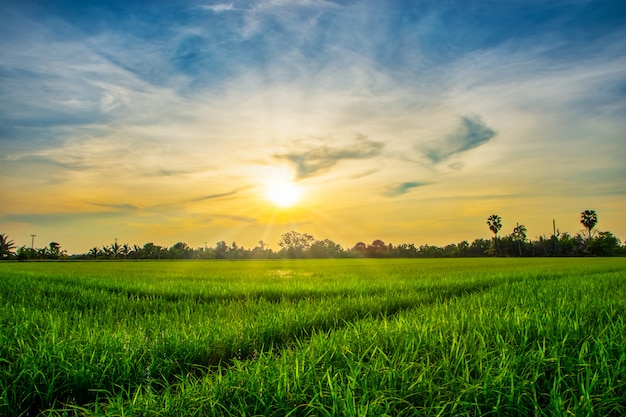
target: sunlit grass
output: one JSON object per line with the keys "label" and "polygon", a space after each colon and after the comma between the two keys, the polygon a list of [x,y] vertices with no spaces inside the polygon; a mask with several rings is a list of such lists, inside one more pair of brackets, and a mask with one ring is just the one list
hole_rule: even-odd
{"label": "sunlit grass", "polygon": [[227,262],[183,262],[0,264],[0,390],[0,413],[7,415],[79,413],[86,415],[488,415],[622,415],[626,413],[626,259],[472,259],[468,260],[354,260]]}

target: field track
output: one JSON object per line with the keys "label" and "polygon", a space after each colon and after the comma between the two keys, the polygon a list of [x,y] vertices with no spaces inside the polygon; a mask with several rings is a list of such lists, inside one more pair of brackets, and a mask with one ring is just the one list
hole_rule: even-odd
{"label": "field track", "polygon": [[66,415],[113,416],[237,416],[242,415],[341,416],[575,415],[626,416],[626,258],[522,259],[480,259],[369,259],[266,261],[185,261],[0,263],[0,416]]}

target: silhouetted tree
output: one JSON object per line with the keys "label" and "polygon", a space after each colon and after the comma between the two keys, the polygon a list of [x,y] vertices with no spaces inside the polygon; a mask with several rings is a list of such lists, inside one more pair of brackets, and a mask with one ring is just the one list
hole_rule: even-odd
{"label": "silhouetted tree", "polygon": [[524,243],[526,239],[526,235],[527,231],[526,226],[517,224],[513,231],[512,236],[513,240],[518,243],[517,244],[519,255],[521,258],[522,254],[522,243]]}
{"label": "silhouetted tree", "polygon": [[259,245],[252,249],[252,251],[250,255],[251,258],[258,259],[267,259],[272,257],[272,252],[271,248],[268,248],[266,244],[265,244],[263,240],[259,240]]}
{"label": "silhouetted tree", "polygon": [[497,214],[493,214],[487,219],[487,223],[489,228],[494,234],[495,253],[497,256],[498,252],[498,242],[497,235],[502,226],[501,218]]}
{"label": "silhouetted tree", "polygon": [[421,245],[419,248],[419,255],[420,257],[431,258],[440,258],[444,257],[444,249],[438,246],[425,244],[426,245]]}
{"label": "silhouetted tree", "polygon": [[100,252],[99,248],[96,246],[92,248],[91,248],[88,253],[91,257],[92,256],[95,261],[100,253]]}
{"label": "silhouetted tree", "polygon": [[388,255],[389,248],[381,239],[377,239],[372,242],[372,244],[367,246],[366,253],[368,257],[383,257]]}
{"label": "silhouetted tree", "polygon": [[362,257],[365,256],[365,253],[367,249],[367,245],[363,242],[357,242],[351,250],[354,255],[358,257]]}
{"label": "silhouetted tree", "polygon": [[314,240],[313,236],[309,234],[304,234],[293,231],[281,235],[281,239],[279,245],[289,258],[299,258],[304,257]]}
{"label": "silhouetted tree", "polygon": [[163,247],[159,245],[155,245],[154,243],[150,242],[144,244],[141,250],[143,254],[143,257],[147,259],[161,259],[161,258],[163,254]]}
{"label": "silhouetted tree", "polygon": [[17,249],[15,256],[18,260],[23,260],[36,259],[37,257],[37,252],[38,251],[33,248],[23,245]]}
{"label": "silhouetted tree", "polygon": [[61,246],[59,243],[55,242],[50,242],[49,245],[49,249],[47,257],[51,259],[57,259],[66,255],[66,252],[61,250]]}
{"label": "silhouetted tree", "polygon": [[443,249],[443,256],[446,257],[458,257],[459,255],[459,249],[457,245],[455,244],[447,244]]}
{"label": "silhouetted tree", "polygon": [[111,258],[117,258],[120,256],[121,250],[122,247],[117,243],[117,239],[115,239],[115,241],[109,246],[103,246],[103,251],[105,256]]}
{"label": "silhouetted tree", "polygon": [[597,234],[597,236],[588,244],[587,249],[591,255],[598,256],[611,256],[619,253],[621,244],[620,240],[609,232],[602,232],[602,231]]}
{"label": "silhouetted tree", "polygon": [[579,233],[575,236],[571,236],[569,233],[565,232],[564,233],[558,232],[557,250],[555,253],[556,256],[574,256],[580,254],[580,253],[584,247],[584,239]]}
{"label": "silhouetted tree", "polygon": [[173,246],[169,248],[169,254],[170,258],[175,259],[185,259],[190,258],[193,251],[186,243],[182,242],[176,242]]}
{"label": "silhouetted tree", "polygon": [[413,258],[417,257],[418,250],[413,243],[407,244],[408,243],[403,243],[395,246],[391,252],[390,256],[408,258]]}
{"label": "silhouetted tree", "polygon": [[341,257],[343,251],[342,246],[338,244],[329,239],[324,239],[313,242],[310,247],[308,253],[309,257],[314,258],[334,258]]}
{"label": "silhouetted tree", "polygon": [[580,221],[585,227],[588,231],[589,237],[590,242],[592,238],[592,230],[598,222],[598,218],[596,212],[593,210],[586,210],[581,213],[581,219]]}
{"label": "silhouetted tree", "polygon": [[131,258],[135,259],[139,259],[143,258],[142,249],[142,248],[135,244],[134,244],[130,252]]}
{"label": "silhouetted tree", "polygon": [[491,248],[491,244],[490,240],[486,239],[479,238],[474,240],[470,245],[469,252],[470,252],[470,256],[475,257],[480,257],[485,255]]}
{"label": "silhouetted tree", "polygon": [[0,234],[0,259],[9,259],[14,256],[14,251],[13,251],[16,247],[13,240],[9,240],[8,236],[4,234]]}
{"label": "silhouetted tree", "polygon": [[470,252],[470,243],[465,240],[460,242],[459,242],[457,246],[458,252],[458,256],[461,257],[465,257],[469,256]]}
{"label": "silhouetted tree", "polygon": [[214,249],[216,259],[226,259],[229,248],[225,241],[220,241],[216,243],[215,251]]}
{"label": "silhouetted tree", "polygon": [[121,246],[120,250],[120,254],[122,254],[126,260],[128,257],[132,252],[133,251],[131,246],[129,244],[125,244]]}

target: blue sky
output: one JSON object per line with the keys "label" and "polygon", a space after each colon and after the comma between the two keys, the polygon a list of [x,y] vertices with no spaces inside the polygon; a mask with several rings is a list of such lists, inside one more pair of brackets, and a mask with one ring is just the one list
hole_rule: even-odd
{"label": "blue sky", "polygon": [[[154,242],[168,246],[182,240],[194,247],[224,239],[252,247],[261,239],[273,245],[283,232],[293,229],[350,246],[360,240],[444,244],[491,235],[484,221],[493,212],[502,215],[505,233],[518,222],[526,225],[530,236],[550,235],[554,218],[563,231],[578,232],[580,211],[593,208],[599,213],[598,227],[626,240],[626,32],[626,3],[619,1],[319,1],[60,1],[5,1],[0,6],[5,22],[0,28],[0,193],[5,204],[0,209],[0,230],[20,244],[30,244],[30,234],[37,234],[41,245],[53,240],[75,253],[119,239],[128,243]],[[295,207],[277,209],[265,197],[267,188],[284,181],[296,183],[303,197]]]}

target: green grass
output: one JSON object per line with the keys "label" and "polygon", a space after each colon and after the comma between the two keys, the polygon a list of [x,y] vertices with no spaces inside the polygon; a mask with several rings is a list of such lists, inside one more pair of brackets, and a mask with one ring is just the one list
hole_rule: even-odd
{"label": "green grass", "polygon": [[295,416],[468,415],[626,415],[626,258],[584,259],[324,260],[222,262],[218,261],[158,262],[0,263],[0,415],[216,416],[255,415]]}

